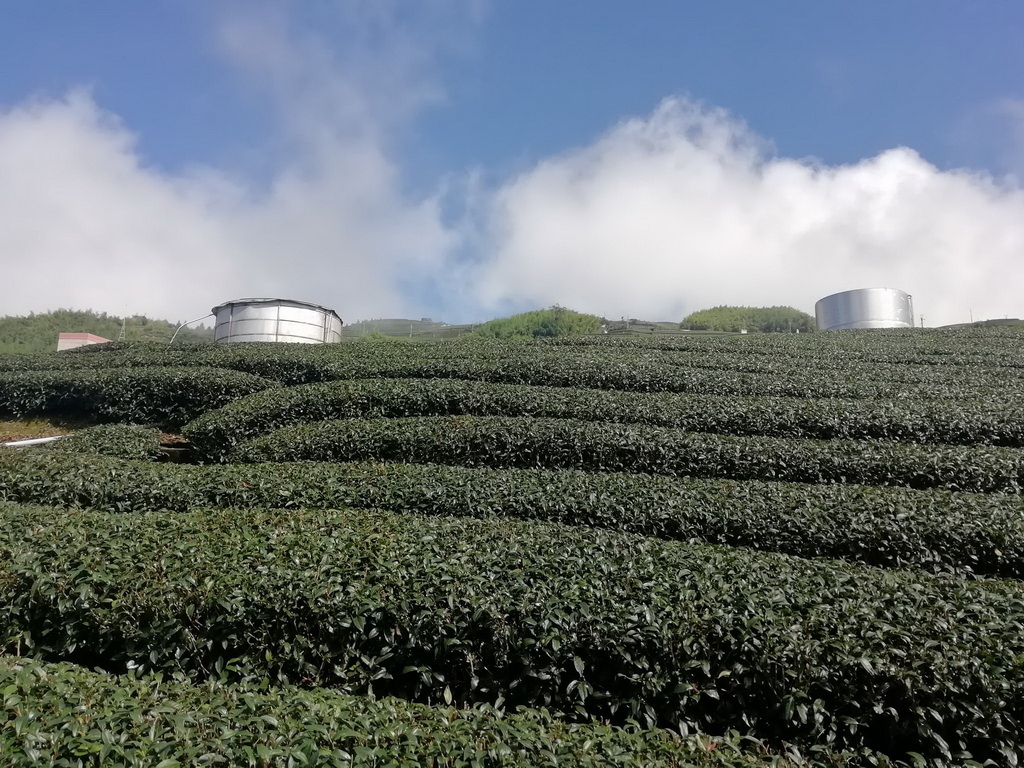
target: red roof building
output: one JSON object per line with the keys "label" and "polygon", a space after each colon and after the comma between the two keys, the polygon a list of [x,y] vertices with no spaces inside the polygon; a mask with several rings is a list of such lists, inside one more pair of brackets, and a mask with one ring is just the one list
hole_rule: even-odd
{"label": "red roof building", "polygon": [[59,333],[57,347],[57,351],[65,350],[93,344],[109,343],[112,340],[89,333]]}

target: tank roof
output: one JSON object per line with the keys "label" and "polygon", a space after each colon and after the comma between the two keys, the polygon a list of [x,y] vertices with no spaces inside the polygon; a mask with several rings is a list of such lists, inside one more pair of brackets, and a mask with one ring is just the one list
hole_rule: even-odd
{"label": "tank roof", "polygon": [[818,300],[819,301],[846,294],[859,293],[882,292],[889,292],[911,296],[907,292],[897,288],[885,287],[872,287],[868,288],[863,288],[851,289],[831,294]]}
{"label": "tank roof", "polygon": [[220,310],[229,307],[243,305],[284,305],[308,308],[320,310],[331,313],[340,320],[342,320],[334,309],[325,306],[299,300],[279,298],[243,298],[226,302],[216,306],[211,309],[211,314],[215,314]]}

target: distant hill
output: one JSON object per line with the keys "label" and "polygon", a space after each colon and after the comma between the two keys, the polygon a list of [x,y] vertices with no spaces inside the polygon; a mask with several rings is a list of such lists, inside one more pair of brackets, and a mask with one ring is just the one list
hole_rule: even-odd
{"label": "distant hill", "polygon": [[379,319],[362,320],[343,326],[343,339],[375,338],[384,337],[422,339],[450,339],[471,332],[475,325],[452,325],[445,322],[424,318],[419,320],[402,318],[385,318]]}
{"label": "distant hill", "polygon": [[[386,318],[382,319],[361,320],[344,326],[343,334],[344,340],[377,339],[387,337],[399,339],[451,339],[471,333],[479,336],[494,335],[494,322],[498,325],[500,333],[509,332],[507,317],[480,323],[456,325],[425,318],[419,320],[404,318]],[[595,330],[584,330],[585,333],[624,335],[651,335],[672,336],[691,335],[697,332],[680,330],[679,321],[660,321],[640,320],[635,318],[614,320],[606,318],[598,318],[598,324]],[[534,335],[532,329],[526,336]],[[714,334],[721,332],[705,331]]]}
{"label": "distant hill", "polygon": [[816,328],[815,320],[811,315],[791,307],[782,306],[764,307],[718,306],[692,313],[682,320],[679,328],[695,331],[753,332],[778,333],[813,332]]}
{"label": "distant hill", "polygon": [[978,327],[1001,326],[1015,326],[1024,325],[1024,320],[1016,318],[1004,318],[1000,319],[993,319],[942,326],[939,327],[946,329],[960,329]]}
{"label": "distant hill", "polygon": [[602,324],[602,319],[596,316],[577,312],[557,306],[546,309],[528,312],[489,321],[476,327],[473,335],[495,338],[529,338],[558,337],[591,334],[599,332]]}
{"label": "distant hill", "polygon": [[[62,332],[80,332],[91,333],[114,341],[118,338],[122,325],[122,318],[102,313],[59,309],[55,311],[21,317],[0,317],[0,354],[47,352],[56,350],[58,334]],[[126,319],[125,325],[125,339],[129,341],[169,341],[180,323],[152,319],[137,315]],[[200,326],[196,328],[184,328],[178,334],[175,343],[212,343],[214,335],[212,327]]]}

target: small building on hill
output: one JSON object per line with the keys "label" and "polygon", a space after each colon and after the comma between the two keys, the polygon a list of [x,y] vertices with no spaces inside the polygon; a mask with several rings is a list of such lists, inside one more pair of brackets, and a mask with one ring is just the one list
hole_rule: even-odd
{"label": "small building on hill", "polygon": [[112,340],[88,333],[63,332],[58,334],[57,351],[62,351],[88,345],[107,343]]}

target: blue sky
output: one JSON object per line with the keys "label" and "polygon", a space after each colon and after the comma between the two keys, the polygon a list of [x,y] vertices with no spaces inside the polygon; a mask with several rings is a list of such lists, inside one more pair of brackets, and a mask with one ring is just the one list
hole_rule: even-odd
{"label": "blue sky", "polygon": [[[685,94],[734,112],[787,156],[816,156],[830,163],[852,162],[898,145],[912,146],[941,168],[976,162],[982,148],[955,136],[959,125],[1001,98],[1024,93],[1024,3],[907,2],[895,3],[749,2],[680,3],[676,2],[600,3],[577,1],[508,3],[495,8],[483,26],[477,57],[447,80],[454,109],[437,110],[425,121],[432,142],[445,147],[445,137],[458,138],[445,159],[456,164],[467,153],[490,166],[523,154],[537,158],[586,141],[624,116],[644,114],[666,96]],[[1001,171],[995,153],[987,161]]]}
{"label": "blue sky", "polygon": [[[0,223],[1,260],[22,277],[0,290],[0,315],[65,306],[188,317],[217,302],[259,292],[332,304],[348,319],[399,314],[466,320],[558,302],[601,314],[673,318],[703,306],[724,303],[793,304],[808,311],[822,294],[871,283],[910,289],[937,323],[967,315],[1024,315],[1005,278],[1024,276],[1021,183],[1024,174],[1024,4],[1014,2],[788,3],[563,0],[380,2],[98,2],[56,5],[17,0],[6,5],[0,27]],[[54,272],[85,271],[93,278],[52,280]]]}

